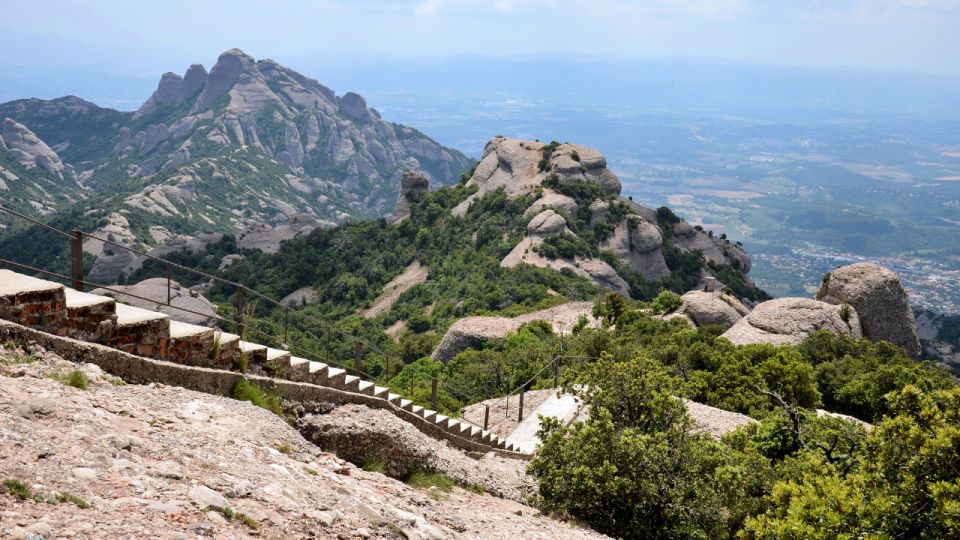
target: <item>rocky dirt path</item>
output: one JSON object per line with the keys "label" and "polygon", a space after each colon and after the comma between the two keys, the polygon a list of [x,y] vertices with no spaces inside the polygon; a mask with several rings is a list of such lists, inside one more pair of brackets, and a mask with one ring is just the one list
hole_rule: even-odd
{"label": "rocky dirt path", "polygon": [[161,385],[118,385],[92,365],[82,366],[91,381],[86,391],[66,385],[62,379],[77,366],[38,349],[29,352],[4,350],[0,352],[0,480],[9,485],[0,489],[0,538],[225,538],[599,538],[603,536],[547,517],[518,502],[456,488],[446,494],[417,488],[375,472],[367,472],[311,444],[281,418],[244,402]]}

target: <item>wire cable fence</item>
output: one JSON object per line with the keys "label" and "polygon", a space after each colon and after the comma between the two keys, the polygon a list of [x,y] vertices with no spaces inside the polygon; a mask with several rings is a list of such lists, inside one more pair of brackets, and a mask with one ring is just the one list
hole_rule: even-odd
{"label": "wire cable fence", "polygon": [[[299,317],[307,329],[313,326],[332,333],[355,345],[354,364],[325,355],[324,361],[374,381],[379,377],[361,370],[363,350],[378,354],[385,362],[386,378],[389,382],[391,361],[400,366],[406,366],[401,358],[380,348],[375,344],[324,320],[294,308],[248,286],[202,270],[188,267],[113,240],[78,230],[67,232],[0,205],[0,211],[66,238],[70,241],[70,276],[10,260],[0,258],[0,264],[14,267],[59,279],[80,292],[91,286],[116,295],[125,296],[183,312],[205,317],[234,330],[243,339],[248,331],[281,344],[281,348],[291,353],[302,354],[307,357],[317,355],[318,351],[291,344],[289,316]],[[157,263],[165,269],[167,299],[160,300],[139,295],[107,285],[86,280],[83,273],[83,242],[85,238],[128,251]],[[203,313],[173,304],[170,272],[174,269],[192,274],[234,289],[235,305],[221,311],[233,311],[233,319],[216,314]],[[282,337],[268,331],[250,326],[247,319],[247,306],[246,293],[283,312]],[[415,372],[429,378],[431,386],[430,408],[437,411],[438,393],[440,388],[458,400],[469,402],[471,394],[430,373],[414,367]],[[500,398],[505,399],[508,417],[510,396],[520,395],[519,419],[523,418],[523,395],[534,381],[549,367],[556,365],[554,383],[558,384],[560,362],[565,358],[575,358],[560,354],[546,364],[532,377]],[[459,419],[478,427],[487,428],[487,417],[482,426],[463,417]],[[217,306],[219,311],[227,306]]]}

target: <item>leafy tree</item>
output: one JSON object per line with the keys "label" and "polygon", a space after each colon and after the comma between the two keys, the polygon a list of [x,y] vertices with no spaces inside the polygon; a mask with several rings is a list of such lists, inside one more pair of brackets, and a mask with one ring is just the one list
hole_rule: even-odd
{"label": "leafy tree", "polygon": [[893,416],[883,419],[868,436],[860,469],[844,476],[834,465],[823,462],[819,468],[809,470],[801,479],[778,483],[773,489],[770,508],[763,514],[746,520],[742,538],[796,539],[871,538],[954,538],[960,535],[960,407],[960,388],[925,392],[911,384],[886,396]]}

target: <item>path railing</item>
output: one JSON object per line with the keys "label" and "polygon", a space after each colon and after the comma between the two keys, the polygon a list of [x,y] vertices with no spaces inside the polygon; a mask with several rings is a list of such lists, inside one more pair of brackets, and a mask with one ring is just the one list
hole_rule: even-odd
{"label": "path railing", "polygon": [[[379,354],[386,363],[388,380],[391,359],[404,367],[402,359],[383,350],[374,344],[321,319],[287,305],[245,284],[233,281],[218,275],[182,265],[131,246],[79,230],[65,231],[0,205],[0,211],[65,238],[69,243],[70,276],[6,259],[0,258],[0,263],[59,279],[79,291],[85,291],[87,287],[103,289],[113,294],[134,298],[190,314],[206,317],[235,330],[243,338],[250,332],[274,341],[280,337],[251,325],[245,316],[248,302],[258,300],[280,310],[283,315],[281,348],[293,353],[310,356],[317,352],[290,343],[290,316],[300,317],[307,327],[314,326],[336,334],[345,340],[354,344],[352,363],[327,356],[322,359],[372,381],[378,378],[362,370],[362,359],[365,351]],[[86,238],[103,244],[128,251],[146,259],[154,261],[163,267],[166,281],[166,299],[149,298],[116,288],[112,285],[90,282],[84,275],[83,243]],[[234,290],[233,318],[229,318],[216,314],[203,313],[173,304],[171,271],[175,269],[224,285]],[[531,386],[544,372],[552,367],[554,388],[558,388],[563,359],[586,359],[591,357],[564,355],[562,351],[562,335],[561,331],[561,352],[530,378],[500,398],[505,400],[505,418],[510,416],[509,400],[513,396],[519,396],[519,405],[516,412],[519,422],[524,418],[524,396]],[[469,400],[468,393],[425,371],[417,370],[421,374],[427,376],[431,384],[430,407],[434,410],[438,410],[438,393],[441,383],[444,390],[459,400]],[[482,425],[460,416],[460,420],[484,429],[489,427],[489,406],[487,404]]]}

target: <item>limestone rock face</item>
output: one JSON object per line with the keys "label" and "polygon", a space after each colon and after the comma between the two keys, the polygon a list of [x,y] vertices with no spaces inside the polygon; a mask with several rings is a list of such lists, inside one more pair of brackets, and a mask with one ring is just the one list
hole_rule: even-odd
{"label": "limestone rock face", "polygon": [[522,195],[541,185],[553,173],[562,181],[579,181],[600,184],[609,194],[619,193],[621,186],[615,174],[607,168],[605,158],[595,150],[580,145],[566,144],[560,145],[552,152],[543,169],[539,165],[544,156],[543,149],[546,145],[540,142],[496,137],[486,144],[482,160],[467,184],[478,186],[479,190],[453,209],[454,215],[463,216],[472,202],[488,192],[501,188],[511,197]]}
{"label": "limestone rock face", "polygon": [[343,112],[350,117],[357,120],[365,120],[371,117],[365,99],[360,95],[353,92],[348,92],[339,99],[339,104]]}
{"label": "limestone rock face", "polygon": [[696,229],[684,220],[674,225],[674,241],[677,246],[688,251],[700,251],[707,260],[716,264],[726,264],[744,274],[748,273],[751,267],[751,259],[742,249],[734,245],[714,237],[710,237],[707,233]]}
{"label": "limestone rock face", "polygon": [[421,171],[406,169],[402,171],[400,195],[394,208],[393,213],[394,222],[398,222],[410,215],[410,203],[419,201],[423,194],[429,190],[430,182],[429,177]]}
{"label": "limestone rock face", "polygon": [[696,290],[688,292],[682,296],[683,304],[676,312],[684,314],[691,319],[696,326],[721,326],[728,329],[750,312],[741,302],[731,295],[720,292],[711,292]]}
{"label": "limestone rock face", "polygon": [[182,80],[176,100],[177,103],[183,103],[194,96],[205,86],[208,74],[205,68],[199,64],[193,64],[187,70]]}
{"label": "limestone rock face", "polygon": [[28,169],[38,167],[60,180],[64,179],[64,165],[57,153],[25,126],[7,117],[3,123],[3,128],[0,138],[9,153],[22,165]]}
{"label": "limestone rock face", "polygon": [[908,296],[895,272],[872,263],[859,263],[841,267],[831,272],[825,279],[816,295],[817,299],[832,304],[848,304],[856,309],[861,321],[864,336],[876,341],[885,340],[904,348],[910,356],[917,357],[920,353],[920,345],[915,318],[908,303]]}
{"label": "limestone rock face", "polygon": [[[208,74],[202,65],[191,65],[182,78],[174,73],[164,74],[155,92],[133,117],[140,122],[120,126],[113,156],[122,159],[136,158],[140,169],[129,172],[133,176],[145,176],[210,156],[220,157],[216,147],[243,146],[281,162],[301,177],[301,184],[330,182],[335,188],[326,190],[324,202],[284,192],[285,202],[297,206],[297,211],[341,219],[339,213],[377,218],[389,212],[395,203],[402,169],[422,170],[429,178],[450,183],[473,164],[463,153],[445,148],[414,129],[380,119],[360,95],[350,92],[339,98],[331,89],[271,60],[256,60],[237,48],[222,53]],[[171,119],[171,113],[185,111],[181,117]],[[223,154],[234,152],[224,147]]]}
{"label": "limestone rock face", "polygon": [[663,243],[663,237],[659,227],[643,219],[639,216],[631,214],[626,217],[617,224],[613,232],[605,241],[600,244],[601,249],[609,249],[619,258],[623,260],[648,280],[655,280],[669,275],[670,271],[660,249]]}
{"label": "limestone rock face", "polygon": [[851,307],[845,309],[840,306],[805,298],[781,298],[761,303],[722,335],[735,344],[761,343],[782,344],[797,344],[815,331],[824,330],[857,338],[862,337],[862,330],[856,310]]}

